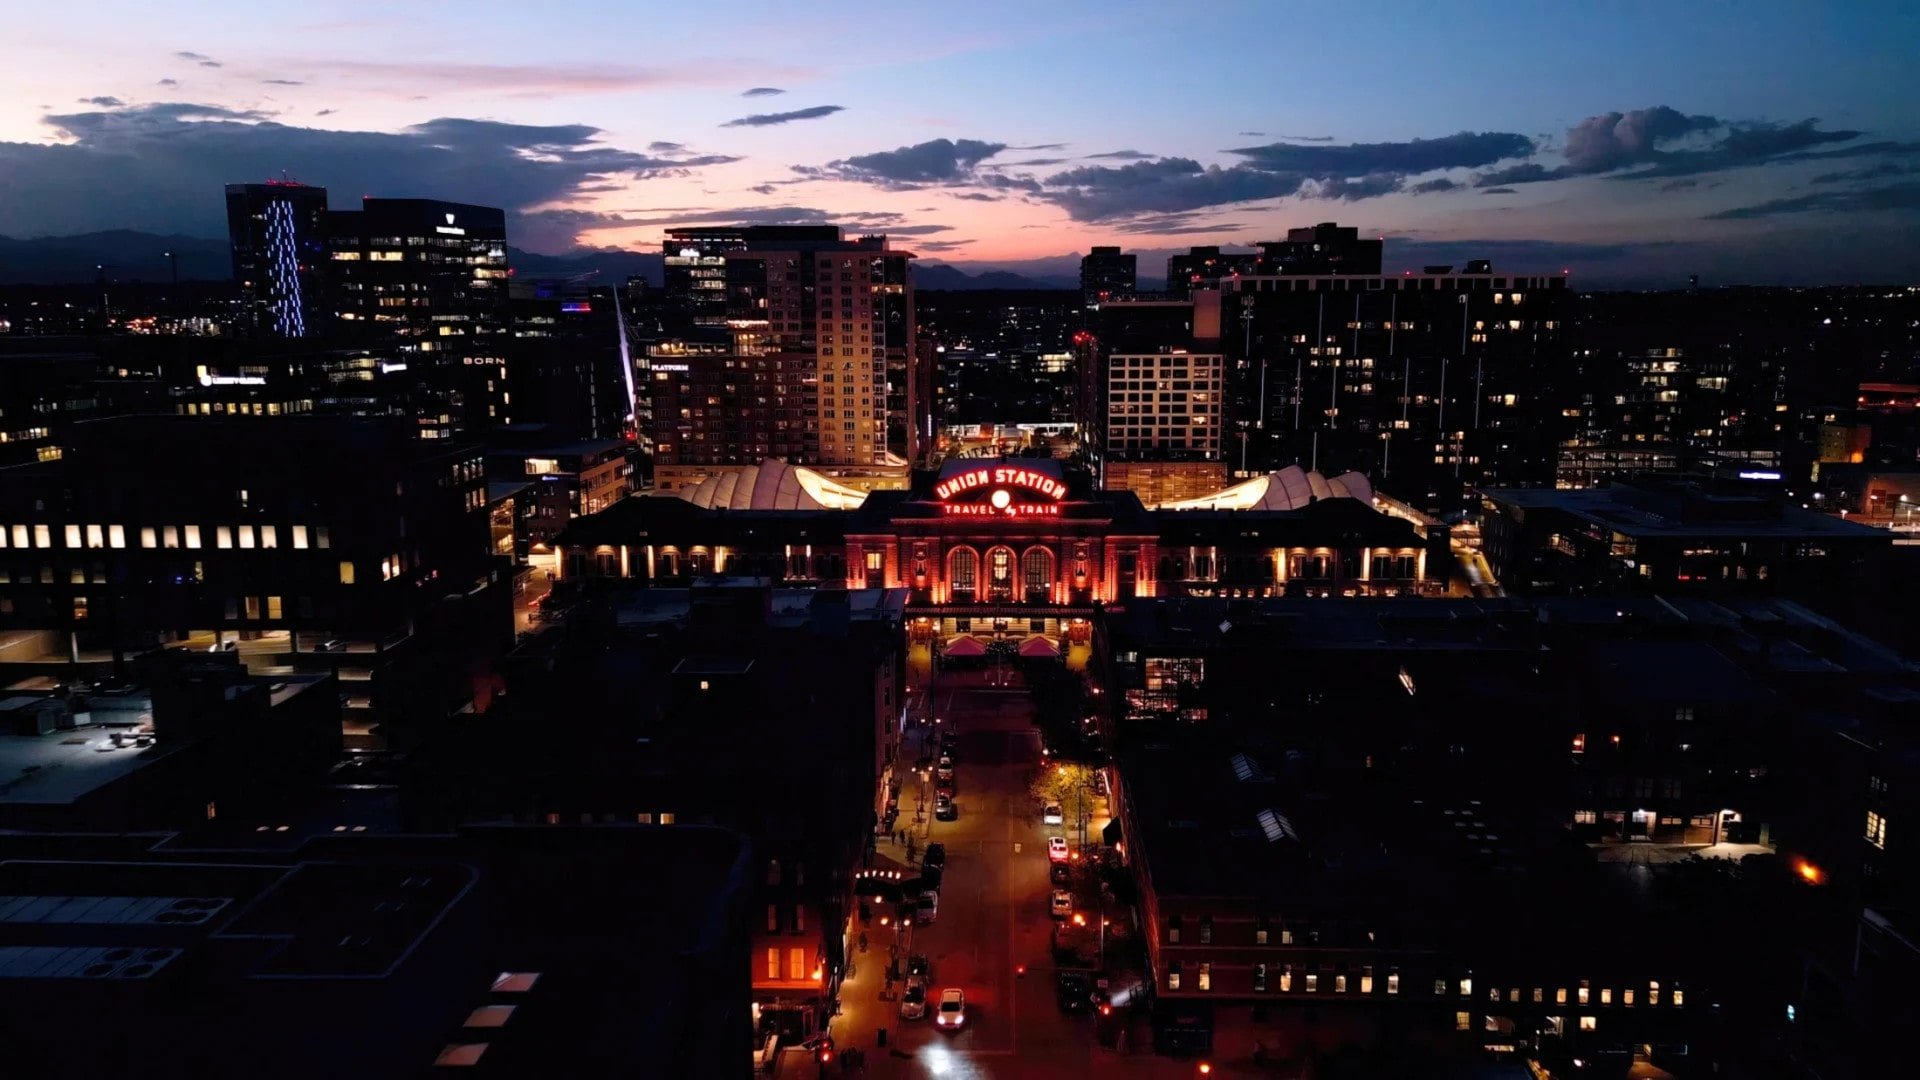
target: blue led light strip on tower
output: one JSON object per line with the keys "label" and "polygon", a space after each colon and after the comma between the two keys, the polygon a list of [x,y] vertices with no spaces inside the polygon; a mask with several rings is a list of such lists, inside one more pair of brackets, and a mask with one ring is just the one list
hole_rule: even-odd
{"label": "blue led light strip on tower", "polygon": [[286,337],[305,337],[304,315],[292,203],[284,199],[271,199],[267,208],[267,241],[270,279],[273,285],[271,307],[275,332]]}

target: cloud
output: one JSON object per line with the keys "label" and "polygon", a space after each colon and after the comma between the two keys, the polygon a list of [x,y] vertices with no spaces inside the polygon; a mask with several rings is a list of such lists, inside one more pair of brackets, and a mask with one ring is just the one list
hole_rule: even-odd
{"label": "cloud", "polygon": [[1332,177],[1316,181],[1312,194],[1317,198],[1351,201],[1377,197],[1401,190],[1404,181],[1402,176],[1392,173],[1378,172],[1355,178]]}
{"label": "cloud", "polygon": [[1073,159],[1063,158],[1035,158],[994,164],[988,167],[1004,168],[1023,167],[1042,167],[1066,164]]}
{"label": "cloud", "polygon": [[1149,159],[1156,156],[1132,149],[1124,149],[1115,151],[1085,155],[1088,159],[1137,160]]}
{"label": "cloud", "polygon": [[1721,211],[1706,216],[1706,220],[1748,220],[1803,213],[1840,213],[1906,211],[1920,210],[1920,182],[1906,182],[1877,188],[1820,192]]}
{"label": "cloud", "polygon": [[803,175],[857,181],[891,187],[905,187],[936,183],[953,183],[975,179],[977,169],[981,163],[1007,149],[1006,144],[969,139],[952,140],[941,138],[918,144],[832,161],[822,168],[796,167]]}
{"label": "cloud", "polygon": [[1534,140],[1513,133],[1464,131],[1452,135],[1401,142],[1305,146],[1283,142],[1229,149],[1225,152],[1245,158],[1248,165],[1271,172],[1297,173],[1314,178],[1353,177],[1379,173],[1410,175],[1443,169],[1486,166],[1505,159],[1525,157],[1535,152]]}
{"label": "cloud", "polygon": [[965,200],[987,202],[1000,201],[1002,196],[978,192],[960,192],[953,193],[953,197]]}
{"label": "cloud", "polygon": [[655,141],[648,144],[647,151],[657,153],[672,153],[683,152],[687,147],[682,143],[666,141]]}
{"label": "cloud", "polygon": [[1204,221],[1200,213],[1175,213],[1138,218],[1117,224],[1115,230],[1122,233],[1137,235],[1185,235],[1199,233],[1215,233],[1240,231],[1246,228],[1245,224],[1233,222]]}
{"label": "cloud", "polygon": [[221,62],[210,60],[203,60],[198,62],[198,66],[205,68],[220,68],[224,66]]}
{"label": "cloud", "polygon": [[177,51],[173,53],[176,58],[191,61],[205,61],[211,58],[203,54],[190,51]]}
{"label": "cloud", "polygon": [[764,195],[774,195],[778,189],[776,185],[771,183],[756,185],[748,189],[753,192]]}
{"label": "cloud", "polygon": [[79,103],[92,105],[104,108],[117,108],[126,104],[121,99],[110,96],[96,96],[87,98],[78,99]]}
{"label": "cloud", "polygon": [[1453,180],[1442,177],[1411,185],[1406,190],[1413,194],[1427,194],[1451,191],[1464,186]]}
{"label": "cloud", "polygon": [[1766,164],[1871,153],[1865,146],[1819,151],[1810,148],[1854,141],[1863,133],[1849,130],[1822,130],[1813,118],[1790,124],[1757,121],[1735,122],[1708,115],[1689,115],[1665,105],[1625,112],[1611,112],[1587,118],[1568,130],[1560,151],[1564,164],[1550,168],[1538,162],[1527,162],[1483,173],[1474,180],[1477,187],[1506,186],[1604,174],[1621,181],[1698,175]]}
{"label": "cloud", "polygon": [[1297,174],[1279,174],[1242,165],[1229,167],[1203,166],[1188,158],[1168,158],[1155,161],[1136,162],[1123,166],[1084,166],[1045,178],[1042,198],[1065,209],[1074,221],[1096,222],[1158,214],[1169,214],[1299,193],[1307,178]]}
{"label": "cloud", "polygon": [[1509,187],[1493,187],[1489,188],[1481,189],[1483,195],[1502,195],[1517,194],[1517,189]]}
{"label": "cloud", "polygon": [[[1299,142],[1320,143],[1330,143],[1334,141],[1334,136],[1311,136],[1283,135],[1273,136],[1280,140]],[[1258,133],[1254,133],[1257,138]]]}
{"label": "cloud", "polygon": [[157,85],[168,87],[174,87],[179,85],[178,80],[171,78],[163,78],[157,81]]}
{"label": "cloud", "polygon": [[935,253],[962,250],[967,246],[976,242],[971,239],[956,239],[952,240],[918,240],[912,246],[917,252],[931,252]]}
{"label": "cloud", "polygon": [[1673,180],[1661,185],[1658,190],[1665,192],[1695,188],[1701,183],[1695,178],[1685,178]]}
{"label": "cloud", "polygon": [[337,110],[330,108],[323,108],[315,112],[314,116],[322,116],[333,115]]}
{"label": "cloud", "polygon": [[795,121],[822,118],[844,110],[845,106],[833,105],[811,107],[785,112],[766,114],[756,114],[731,120],[721,125],[723,127],[756,127],[780,125]]}
{"label": "cloud", "polygon": [[1065,143],[1046,143],[1015,146],[1010,146],[1006,149],[1020,151],[1058,151],[1063,150],[1069,145]]}
{"label": "cloud", "polygon": [[262,80],[263,84],[287,86],[300,86],[305,85],[304,81],[274,78]]}
{"label": "cloud", "polygon": [[[304,181],[331,188],[347,201],[362,193],[436,196],[524,213],[567,202],[583,186],[615,180],[686,174],[693,169],[738,160],[724,155],[641,154],[601,143],[599,129],[580,124],[524,125],[444,117],[392,132],[327,130],[277,122],[262,111],[173,102],[48,116],[42,121],[67,140],[60,144],[0,142],[0,174],[7,177],[8,197],[0,200],[0,236],[58,235],[114,228],[224,236],[223,184],[288,172]],[[141,177],[137,198],[128,197],[128,175]]]}
{"label": "cloud", "polygon": [[1814,176],[1810,182],[1814,184],[1823,184],[1869,180],[1898,175],[1903,175],[1920,171],[1920,165],[1890,161],[1884,161],[1874,165],[1859,169],[1818,175]]}
{"label": "cloud", "polygon": [[[689,59],[649,65],[562,63],[482,63],[429,59],[384,60],[342,56],[324,59],[299,58],[297,63],[309,77],[328,76],[351,80],[360,90],[398,98],[449,93],[470,93],[521,99],[541,99],[569,95],[613,93],[725,85],[738,81],[744,63],[703,59]],[[781,72],[798,74],[798,69],[781,68]]]}
{"label": "cloud", "polygon": [[786,91],[780,88],[763,86],[749,88],[742,92],[740,96],[750,98],[783,95]]}
{"label": "cloud", "polygon": [[1241,131],[1236,134],[1240,137],[1265,137],[1265,133],[1258,131]]}

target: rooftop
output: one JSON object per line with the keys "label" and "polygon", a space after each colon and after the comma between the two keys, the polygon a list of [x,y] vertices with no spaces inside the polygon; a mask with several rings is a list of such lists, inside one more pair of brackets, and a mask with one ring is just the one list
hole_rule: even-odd
{"label": "rooftop", "polygon": [[1727,537],[1833,539],[1890,542],[1889,532],[1806,509],[1760,493],[1735,492],[1691,486],[1653,490],[1620,483],[1612,487],[1574,490],[1539,488],[1488,489],[1483,493],[1493,502],[1522,509],[1554,509],[1613,531],[1637,538]]}
{"label": "rooftop", "polygon": [[107,730],[99,727],[84,727],[41,735],[0,734],[0,803],[27,805],[69,805],[167,756],[180,745],[177,741],[159,742],[144,748],[115,746]]}

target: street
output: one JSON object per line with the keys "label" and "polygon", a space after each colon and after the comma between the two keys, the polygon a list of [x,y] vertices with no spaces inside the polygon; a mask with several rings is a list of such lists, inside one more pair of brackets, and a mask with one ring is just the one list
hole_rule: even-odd
{"label": "street", "polygon": [[[947,864],[936,922],[911,930],[911,951],[928,954],[933,968],[929,999],[950,986],[965,991],[968,1023],[962,1032],[942,1033],[929,1020],[901,1021],[895,1000],[879,1000],[889,947],[899,933],[893,928],[868,927],[869,950],[842,989],[843,1012],[832,1027],[837,1046],[865,1048],[871,1077],[1056,1077],[1091,1068],[1097,1055],[1111,1060],[1113,1052],[1096,1048],[1088,1014],[1061,1014],[1054,999],[1054,974],[1050,958],[1046,837],[1037,806],[1029,795],[1029,780],[1042,755],[1027,692],[1017,675],[1000,674],[1008,686],[989,685],[987,672],[944,673],[935,688],[932,712],[958,731],[956,822],[921,823],[917,850],[929,839],[946,844]],[[890,841],[881,844],[881,859],[904,866],[905,849]],[[910,784],[902,795],[902,825],[912,821],[915,791]],[[876,1049],[876,1028],[888,1030],[888,1049]],[[1028,966],[1024,978],[1015,973],[1019,963]]]}

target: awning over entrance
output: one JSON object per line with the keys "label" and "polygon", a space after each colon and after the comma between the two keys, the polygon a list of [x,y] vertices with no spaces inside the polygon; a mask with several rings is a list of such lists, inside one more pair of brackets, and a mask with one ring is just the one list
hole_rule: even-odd
{"label": "awning over entrance", "polygon": [[1023,641],[1019,648],[1019,655],[1023,657],[1042,658],[1054,658],[1060,655],[1059,649],[1052,641],[1043,636],[1032,636]]}
{"label": "awning over entrance", "polygon": [[946,655],[960,657],[985,655],[986,649],[982,643],[970,635],[959,635],[949,641],[946,648]]}

